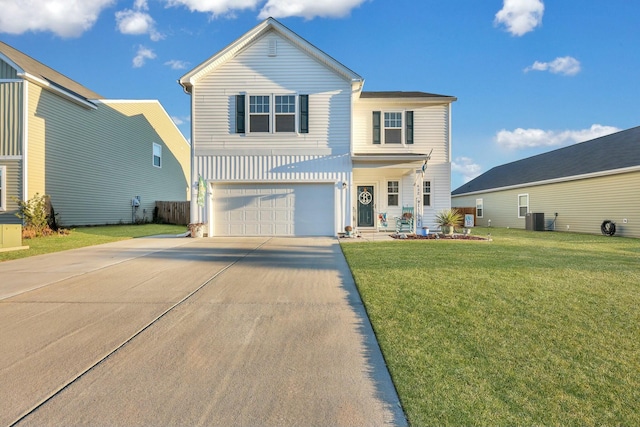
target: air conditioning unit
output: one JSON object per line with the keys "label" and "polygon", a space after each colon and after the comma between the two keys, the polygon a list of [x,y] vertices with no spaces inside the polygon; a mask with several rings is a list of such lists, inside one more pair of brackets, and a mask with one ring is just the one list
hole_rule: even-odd
{"label": "air conditioning unit", "polygon": [[527,230],[536,231],[545,231],[544,217],[544,213],[527,213],[525,219],[525,225]]}

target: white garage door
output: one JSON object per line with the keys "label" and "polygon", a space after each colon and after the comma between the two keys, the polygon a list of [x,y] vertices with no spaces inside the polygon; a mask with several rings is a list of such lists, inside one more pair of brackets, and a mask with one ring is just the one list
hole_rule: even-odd
{"label": "white garage door", "polygon": [[249,184],[222,184],[213,186],[214,235],[221,236],[325,236],[334,235],[335,203],[334,188],[333,184],[269,184],[251,183]]}

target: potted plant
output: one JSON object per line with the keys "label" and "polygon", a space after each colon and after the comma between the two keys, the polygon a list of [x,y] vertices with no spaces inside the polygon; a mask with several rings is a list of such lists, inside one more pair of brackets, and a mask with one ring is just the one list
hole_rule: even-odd
{"label": "potted plant", "polygon": [[454,233],[455,226],[461,225],[463,220],[463,215],[459,213],[458,209],[447,209],[443,210],[436,214],[435,221],[440,227],[443,234],[450,235]]}
{"label": "potted plant", "polygon": [[190,233],[191,237],[196,238],[202,238],[204,234],[204,224],[202,223],[189,223],[188,226]]}
{"label": "potted plant", "polygon": [[346,236],[351,236],[351,233],[353,229],[352,226],[348,225],[344,228]]}

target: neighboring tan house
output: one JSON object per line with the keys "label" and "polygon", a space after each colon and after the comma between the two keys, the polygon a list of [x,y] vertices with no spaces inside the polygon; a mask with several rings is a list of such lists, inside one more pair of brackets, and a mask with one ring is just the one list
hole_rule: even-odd
{"label": "neighboring tan house", "polygon": [[[414,209],[414,227],[434,226],[435,212],[450,207],[451,131],[451,105],[457,98],[420,92],[363,92],[364,79],[270,17],[182,77],[179,82],[191,97],[192,125],[192,222],[208,223],[208,235],[334,235],[350,225],[361,230],[394,229],[394,216],[400,216],[404,207]],[[196,190],[200,177],[205,183],[206,195],[202,209],[197,204]]]}
{"label": "neighboring tan house", "polygon": [[600,233],[603,222],[612,221],[616,227],[616,235],[640,238],[640,126],[627,130],[496,167],[452,191],[452,206],[457,207],[476,207],[476,225],[503,227],[526,228],[527,214],[540,215],[543,229],[587,233]]}
{"label": "neighboring tan house", "polygon": [[108,100],[0,41],[0,224],[21,223],[15,215],[18,207],[14,199],[29,200],[36,194],[48,195],[62,225],[76,225],[128,223],[151,219],[156,200],[186,201],[188,196],[190,146],[158,101]]}

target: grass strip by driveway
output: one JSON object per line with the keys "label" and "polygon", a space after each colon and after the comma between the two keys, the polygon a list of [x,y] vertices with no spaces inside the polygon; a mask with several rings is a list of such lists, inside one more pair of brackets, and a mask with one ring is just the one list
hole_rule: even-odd
{"label": "grass strip by driveway", "polygon": [[539,232],[493,229],[474,229],[474,234],[492,233],[492,242],[430,240],[350,243],[342,247],[364,302],[409,421],[414,426],[437,425],[640,425],[640,240],[568,233]]}
{"label": "grass strip by driveway", "polygon": [[141,225],[115,225],[75,228],[67,235],[58,235],[28,239],[23,239],[23,244],[30,249],[5,252],[0,252],[0,262],[32,256],[78,248],[134,238],[154,235],[167,234],[177,235],[186,232],[186,226],[159,224],[145,224]]}

